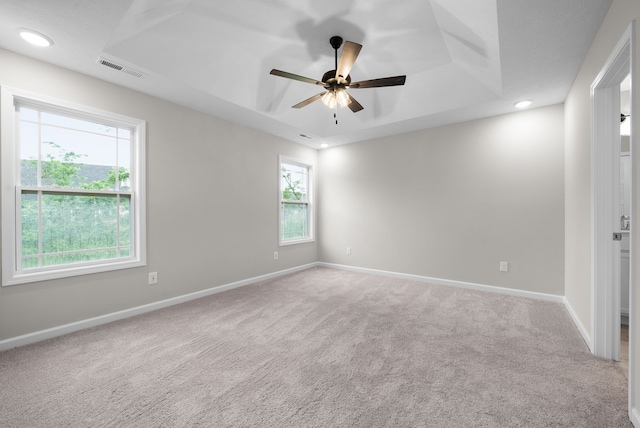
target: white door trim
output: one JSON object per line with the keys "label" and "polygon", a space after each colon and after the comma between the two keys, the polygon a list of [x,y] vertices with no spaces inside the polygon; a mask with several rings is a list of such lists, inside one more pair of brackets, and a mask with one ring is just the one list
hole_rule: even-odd
{"label": "white door trim", "polygon": [[619,218],[619,181],[614,178],[619,176],[619,163],[613,161],[619,157],[619,111],[619,83],[609,73],[596,80],[591,88],[592,110],[592,140],[591,144],[592,172],[591,186],[592,190],[592,280],[594,296],[593,303],[594,316],[592,320],[593,344],[593,351],[595,355],[605,358],[619,360],[620,308],[619,265],[620,243],[612,239],[613,233],[621,231],[613,219]]}
{"label": "white door trim", "polygon": [[[612,240],[612,233],[620,231],[619,196],[619,172],[620,106],[619,102],[620,84],[627,75],[631,74],[631,136],[632,180],[635,186],[636,163],[634,149],[636,132],[635,103],[636,96],[635,81],[635,20],[626,30],[591,87],[591,180],[592,226],[591,240],[592,254],[592,352],[599,357],[618,360],[620,343],[620,242]],[[630,410],[634,401],[635,355],[634,344],[636,317],[635,300],[635,288],[636,268],[632,262],[630,268],[630,291],[629,402]],[[633,228],[638,219],[634,200],[632,195],[632,228],[629,257],[633,260],[637,242]]]}

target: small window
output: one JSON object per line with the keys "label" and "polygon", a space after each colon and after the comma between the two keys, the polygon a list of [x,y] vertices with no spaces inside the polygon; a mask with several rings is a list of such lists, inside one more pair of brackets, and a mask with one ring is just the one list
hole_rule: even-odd
{"label": "small window", "polygon": [[313,204],[313,194],[312,165],[283,156],[281,155],[279,164],[280,186],[279,196],[280,214],[280,245],[286,245],[314,241]]}
{"label": "small window", "polygon": [[2,87],[2,179],[4,183],[2,197],[3,285],[9,285],[144,265],[144,121],[55,100]]}

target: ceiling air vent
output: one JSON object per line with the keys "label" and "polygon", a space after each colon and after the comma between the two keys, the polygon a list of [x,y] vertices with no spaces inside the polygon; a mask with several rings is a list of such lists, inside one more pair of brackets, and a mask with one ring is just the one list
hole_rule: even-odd
{"label": "ceiling air vent", "polygon": [[121,65],[114,62],[110,60],[103,58],[98,58],[97,63],[105,66],[120,72],[136,77],[141,78],[145,76],[145,73],[139,71],[126,66]]}

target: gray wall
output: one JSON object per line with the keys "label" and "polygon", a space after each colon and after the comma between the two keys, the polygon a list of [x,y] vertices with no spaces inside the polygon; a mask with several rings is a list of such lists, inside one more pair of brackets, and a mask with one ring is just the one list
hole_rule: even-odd
{"label": "gray wall", "polygon": [[[563,105],[522,111],[522,112],[324,150],[320,152],[320,259],[326,262],[560,295],[564,295],[564,185]],[[509,261],[509,273],[499,273],[499,261]],[[352,255],[346,255],[346,247],[351,247]]]}
{"label": "gray wall", "polygon": [[[278,155],[282,154],[317,163],[317,151],[123,88],[5,51],[0,49],[0,85],[6,85],[144,119],[147,123],[147,267],[0,288],[0,340],[169,298],[317,261],[317,245],[313,243],[278,248]],[[148,285],[148,271],[159,272],[159,284]],[[279,250],[279,261],[273,261],[273,253]]]}
{"label": "gray wall", "polygon": [[[316,261],[322,261],[546,293],[563,295],[564,258],[563,107],[553,106],[325,150],[320,152],[116,86],[1,50],[0,83],[141,118],[147,120],[148,204],[147,209],[148,267],[0,288],[0,340]],[[277,248],[277,161],[279,153],[318,163],[319,205],[318,243]],[[159,285],[147,285],[147,272],[159,271]],[[499,273],[499,260],[511,263],[509,273]],[[272,260],[275,250],[281,253],[278,262]],[[353,248],[350,257],[345,254],[346,246]]]}

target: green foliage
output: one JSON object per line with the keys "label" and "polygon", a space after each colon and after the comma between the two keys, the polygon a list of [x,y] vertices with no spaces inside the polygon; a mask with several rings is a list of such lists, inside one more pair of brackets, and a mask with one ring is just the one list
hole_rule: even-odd
{"label": "green foliage", "polygon": [[[48,153],[41,163],[41,179],[43,186],[60,187],[70,187],[72,184],[72,179],[76,177],[83,165],[75,162],[86,155],[73,152],[67,152],[54,142],[44,140],[43,144],[50,145],[52,148],[57,149],[55,153]],[[27,160],[27,164],[33,167],[37,167],[37,160]]]}
{"label": "green foliage", "polygon": [[281,209],[281,233],[283,239],[288,239],[303,238],[308,236],[308,206],[305,204],[291,204],[283,203]]}
{"label": "green foliage", "polygon": [[286,169],[287,168],[282,168],[281,172],[282,174],[282,178],[286,181],[286,186],[283,190],[282,199],[286,201],[302,201],[305,195],[301,180],[292,180],[292,172]]}
{"label": "green foliage", "polygon": [[[108,177],[103,180],[97,180],[87,184],[82,184],[83,189],[103,190],[110,189],[114,189],[116,184],[116,180],[123,182],[129,178],[129,173],[127,169],[123,167],[113,167],[108,173]],[[117,176],[115,175],[117,170]]]}
{"label": "green foliage", "polygon": [[[130,255],[130,198],[126,196],[107,195],[68,194],[30,191],[25,190],[22,195],[21,212],[23,269],[105,259]],[[40,163],[42,187],[59,188],[79,188],[87,190],[108,190],[116,188],[116,182],[129,179],[129,171],[125,168],[112,168],[105,179],[87,182],[86,177],[80,177],[79,173],[86,165],[76,162],[87,155],[71,152],[67,152],[54,142],[44,142],[54,149]],[[26,165],[37,169],[37,161],[28,160]]]}
{"label": "green foliage", "polygon": [[303,183],[302,178],[294,179],[292,171],[284,167],[280,170],[283,181],[286,185],[282,191],[281,222],[281,233],[283,239],[288,239],[303,238],[308,236],[308,228],[309,220],[308,205],[304,203],[294,203],[297,202],[308,202],[308,197],[306,190],[306,183]]}

